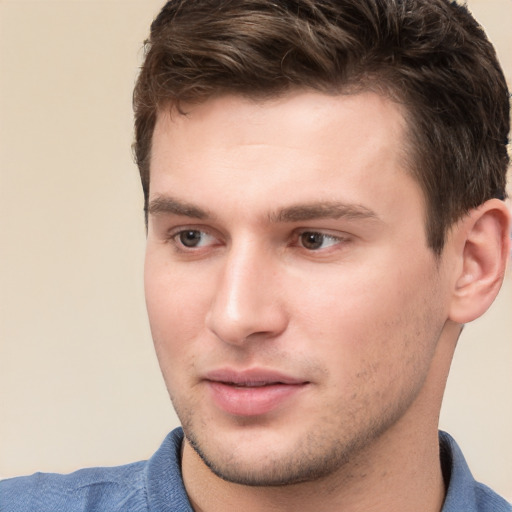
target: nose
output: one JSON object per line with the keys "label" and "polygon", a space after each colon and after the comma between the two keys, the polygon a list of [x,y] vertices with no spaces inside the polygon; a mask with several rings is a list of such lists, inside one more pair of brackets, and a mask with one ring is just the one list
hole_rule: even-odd
{"label": "nose", "polygon": [[285,330],[288,321],[283,302],[277,266],[270,254],[255,249],[253,244],[247,243],[242,243],[237,246],[232,246],[223,262],[218,277],[217,285],[211,305],[206,318],[206,327],[225,343],[234,344],[241,344],[250,340],[274,338]]}

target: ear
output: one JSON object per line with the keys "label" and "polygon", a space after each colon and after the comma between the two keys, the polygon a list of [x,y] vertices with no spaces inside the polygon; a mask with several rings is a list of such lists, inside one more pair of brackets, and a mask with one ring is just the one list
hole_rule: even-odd
{"label": "ear", "polygon": [[454,247],[458,252],[455,278],[450,311],[450,319],[460,324],[469,322],[481,316],[490,306],[497,295],[502,284],[508,259],[510,255],[510,240],[511,216],[506,204],[498,199],[491,199],[472,211],[455,226],[453,236]]}

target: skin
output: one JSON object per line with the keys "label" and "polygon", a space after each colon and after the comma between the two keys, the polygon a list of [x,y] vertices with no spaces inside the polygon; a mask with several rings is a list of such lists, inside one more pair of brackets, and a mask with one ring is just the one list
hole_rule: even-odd
{"label": "skin", "polygon": [[[160,112],[154,134],[151,161],[150,206],[145,274],[146,299],[153,338],[164,379],[186,435],[182,460],[185,485],[195,510],[391,510],[441,510],[444,490],[438,455],[437,422],[446,376],[462,324],[485,307],[483,298],[470,314],[465,312],[476,302],[467,287],[481,274],[477,256],[469,273],[467,241],[483,213],[469,216],[449,233],[447,247],[439,260],[427,246],[425,231],[425,204],[420,188],[408,173],[405,159],[406,127],[399,106],[373,93],[334,96],[301,91],[261,103],[236,96],[224,96],[185,108],[187,115],[166,111]],[[300,382],[298,391],[263,414],[231,414],[214,401],[208,375],[223,368],[239,373],[249,370],[279,372]],[[487,208],[500,214],[489,216],[489,230],[506,231],[505,209]]]}

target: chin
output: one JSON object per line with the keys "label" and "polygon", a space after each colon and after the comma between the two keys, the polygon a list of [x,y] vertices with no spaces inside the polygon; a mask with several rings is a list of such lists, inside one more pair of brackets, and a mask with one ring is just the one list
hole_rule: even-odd
{"label": "chin", "polygon": [[284,486],[319,480],[339,471],[349,462],[357,449],[361,439],[350,445],[329,438],[319,429],[291,436],[289,432],[272,431],[250,428],[240,436],[226,430],[223,438],[197,434],[194,429],[188,429],[185,424],[184,430],[188,442],[204,463],[215,475],[224,480],[235,484],[259,487]]}

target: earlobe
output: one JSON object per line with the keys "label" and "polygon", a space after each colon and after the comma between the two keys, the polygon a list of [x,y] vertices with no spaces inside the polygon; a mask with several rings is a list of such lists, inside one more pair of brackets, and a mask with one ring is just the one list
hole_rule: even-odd
{"label": "earlobe", "polygon": [[501,286],[510,252],[510,213],[505,203],[497,199],[492,199],[470,212],[468,216],[461,221],[457,229],[461,264],[458,269],[454,285],[450,313],[450,320],[462,324],[469,322],[481,316],[490,306],[498,293]]}

